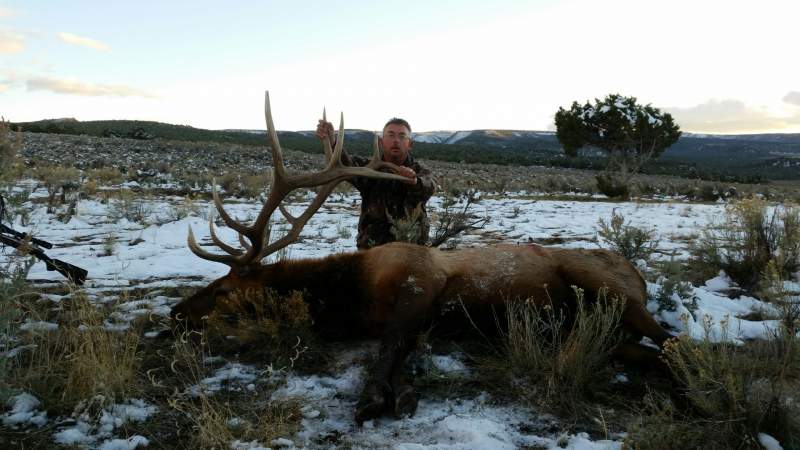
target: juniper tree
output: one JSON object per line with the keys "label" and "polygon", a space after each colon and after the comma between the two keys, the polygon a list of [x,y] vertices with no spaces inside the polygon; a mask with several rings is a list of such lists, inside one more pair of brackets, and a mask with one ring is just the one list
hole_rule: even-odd
{"label": "juniper tree", "polygon": [[567,155],[576,156],[579,149],[588,146],[605,151],[609,155],[608,172],[618,172],[621,179],[617,179],[609,173],[598,177],[598,184],[602,192],[616,196],[627,196],[627,183],[633,173],[638,172],[642,165],[650,159],[657,157],[678,140],[681,134],[671,115],[663,112],[649,104],[640,106],[635,97],[627,97],[612,93],[602,100],[595,99],[594,104],[587,102],[583,105],[574,101],[570,109],[559,108],[555,116],[558,139]]}

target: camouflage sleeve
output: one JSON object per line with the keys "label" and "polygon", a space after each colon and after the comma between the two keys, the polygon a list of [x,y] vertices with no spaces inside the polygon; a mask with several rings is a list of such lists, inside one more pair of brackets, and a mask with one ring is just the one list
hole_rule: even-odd
{"label": "camouflage sleeve", "polygon": [[435,190],[435,181],[431,172],[427,167],[415,162],[413,168],[417,174],[417,181],[415,185],[409,186],[408,191],[412,196],[416,197],[417,201],[422,202],[426,202],[433,194]]}

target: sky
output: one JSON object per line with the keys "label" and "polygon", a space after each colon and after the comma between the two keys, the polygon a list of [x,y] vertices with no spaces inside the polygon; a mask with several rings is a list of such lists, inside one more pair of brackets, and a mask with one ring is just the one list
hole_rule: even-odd
{"label": "sky", "polygon": [[269,90],[276,127],[281,130],[313,130],[325,106],[331,119],[343,111],[347,128],[378,130],[390,117],[405,117],[416,131],[492,129],[551,130],[557,109],[618,92],[671,113],[684,131],[716,133],[800,132],[800,60],[797,56],[799,4],[796,0],[723,1],[709,0],[566,0],[562,1],[460,0],[386,2],[362,1],[161,1],[116,2],[87,0],[0,0],[0,115],[15,122],[68,117],[84,120],[133,119],[158,121],[212,129],[264,129],[263,92]]}

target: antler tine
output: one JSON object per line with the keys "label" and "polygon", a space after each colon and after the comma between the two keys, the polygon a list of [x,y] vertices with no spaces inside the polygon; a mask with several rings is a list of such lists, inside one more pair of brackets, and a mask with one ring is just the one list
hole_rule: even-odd
{"label": "antler tine", "polygon": [[290,224],[294,224],[298,219],[289,213],[287,209],[282,205],[280,205],[279,208],[284,217]]}
{"label": "antler tine", "polygon": [[238,234],[238,238],[240,243],[245,249],[249,251],[252,247],[249,243],[246,242],[243,235],[242,234]]}
{"label": "antler tine", "polygon": [[[323,148],[326,159],[326,163],[332,160],[332,151],[329,139],[328,140],[327,137],[323,139]],[[323,122],[327,122],[326,109],[327,108],[323,108]]]}
{"label": "antler tine", "polygon": [[[219,247],[224,251],[232,255],[237,256],[241,255],[244,252],[241,250],[231,246],[222,241],[216,234],[213,220],[213,216],[209,213],[209,229],[210,235],[212,242]],[[241,236],[241,234],[238,235]]]}
{"label": "antler tine", "polygon": [[271,152],[273,159],[273,174],[271,187],[267,198],[253,225],[236,230],[249,239],[251,243],[245,254],[240,257],[241,264],[248,264],[258,262],[262,257],[257,257],[269,240],[269,220],[273,213],[279,206],[281,201],[294,189],[298,187],[291,183],[284,166],[282,152],[272,117],[269,95],[269,91],[265,91],[265,115],[267,130],[271,144]]}
{"label": "antler tine", "polygon": [[341,181],[340,179],[326,184],[319,189],[317,194],[308,207],[300,216],[294,217],[289,221],[292,225],[290,231],[279,239],[265,247],[259,254],[257,260],[259,260],[295,242],[299,237],[300,233],[308,220],[313,216]]}
{"label": "antler tine", "polygon": [[246,234],[250,229],[245,225],[232,218],[225,210],[222,202],[219,196],[216,187],[216,183],[214,179],[212,182],[212,194],[214,203],[221,217],[226,224],[227,225],[239,233]]}
{"label": "antler tine", "polygon": [[378,131],[374,132],[373,151],[372,160],[380,159],[380,155],[379,140]]}
{"label": "antler tine", "polygon": [[337,141],[335,146],[331,160],[328,163],[327,169],[331,169],[337,166],[341,166],[341,157],[343,150],[343,146],[345,135],[343,113],[341,113],[340,118],[340,122]]}
{"label": "antler tine", "polygon": [[269,97],[269,91],[265,91],[265,115],[271,146],[271,151],[273,159],[273,168],[276,177],[285,178],[285,170],[282,157],[282,153],[278,138],[277,132],[275,129],[271,113],[271,109]]}
{"label": "antler tine", "polygon": [[187,240],[188,246],[195,255],[203,259],[221,263],[234,267],[238,263],[238,258],[232,255],[226,255],[210,253],[200,248],[195,239],[191,225],[189,227],[189,231]]}
{"label": "antler tine", "polygon": [[[382,160],[380,153],[378,133],[376,131],[374,135],[373,150],[373,154],[371,159],[368,164],[363,167],[369,169],[376,171],[380,171],[382,169],[388,169],[396,172],[399,167],[397,165]],[[400,180],[406,180],[406,178],[401,177]]]}

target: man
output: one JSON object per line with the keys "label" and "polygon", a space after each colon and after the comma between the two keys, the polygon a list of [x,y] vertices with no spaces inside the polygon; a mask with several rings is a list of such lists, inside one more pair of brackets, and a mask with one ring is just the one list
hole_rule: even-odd
{"label": "man", "polygon": [[[357,245],[358,249],[366,249],[404,238],[423,246],[428,240],[429,224],[425,206],[434,191],[435,185],[430,170],[415,161],[410,154],[413,144],[411,137],[411,128],[407,121],[394,117],[386,123],[380,140],[383,160],[401,167],[398,174],[408,178],[407,182],[371,179],[361,177],[350,180],[351,184],[358,189],[362,197],[361,212],[358,226]],[[321,139],[329,139],[331,146],[335,146],[335,138],[333,126],[330,122],[320,120],[315,134]],[[363,166],[370,162],[368,158],[349,154],[343,150],[342,163],[348,166]],[[407,236],[397,236],[401,230]],[[397,227],[405,222],[406,226]]]}

